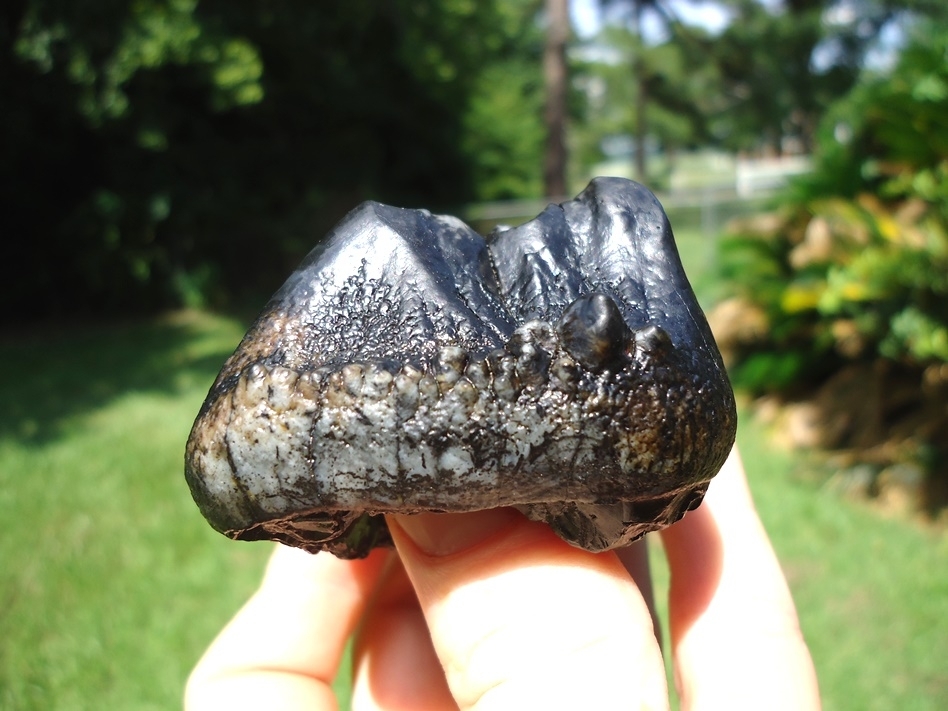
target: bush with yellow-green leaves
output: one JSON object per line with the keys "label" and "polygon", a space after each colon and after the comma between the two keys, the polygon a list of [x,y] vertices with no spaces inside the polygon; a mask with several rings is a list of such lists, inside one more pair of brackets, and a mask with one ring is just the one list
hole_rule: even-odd
{"label": "bush with yellow-green leaves", "polygon": [[930,477],[930,487],[948,488],[948,60],[948,27],[929,26],[915,33],[889,76],[868,78],[832,110],[823,129],[814,174],[795,183],[782,197],[776,211],[734,223],[721,245],[720,266],[728,296],[710,316],[736,385],[756,394],[777,394],[785,398],[807,398],[821,404],[821,445],[850,450],[853,460],[872,461],[880,467],[905,459],[941,476]]}

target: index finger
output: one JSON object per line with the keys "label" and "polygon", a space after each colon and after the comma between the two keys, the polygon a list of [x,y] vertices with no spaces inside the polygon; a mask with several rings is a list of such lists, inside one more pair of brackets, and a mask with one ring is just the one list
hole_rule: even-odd
{"label": "index finger", "polygon": [[389,518],[389,527],[402,561],[414,587],[453,696],[461,708],[498,709],[552,708],[668,709],[664,670],[650,615],[642,595],[615,554],[592,554],[564,543],[547,525],[533,522],[511,508],[461,514],[427,514]]}
{"label": "index finger", "polygon": [[820,708],[818,686],[812,661],[800,630],[793,600],[776,556],[753,505],[740,457],[735,447],[720,473],[713,479],[703,505],[661,534],[671,570],[670,622],[676,677],[683,709],[726,708],[733,710],[766,708],[776,710],[810,711]]}
{"label": "index finger", "polygon": [[357,623],[391,552],[377,549],[364,560],[344,561],[324,552],[316,555],[278,545],[272,556],[259,589],[217,637],[193,671],[186,690],[185,705],[188,711],[225,708],[234,711],[268,708],[303,709],[336,709],[336,702],[331,687],[347,642]]}

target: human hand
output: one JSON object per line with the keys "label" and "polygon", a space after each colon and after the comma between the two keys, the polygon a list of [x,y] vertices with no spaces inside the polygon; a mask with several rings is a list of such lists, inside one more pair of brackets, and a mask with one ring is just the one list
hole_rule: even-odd
{"label": "human hand", "polygon": [[[617,553],[592,554],[565,544],[546,525],[530,521],[512,509],[468,513],[389,517],[396,550],[376,550],[364,560],[349,561],[277,547],[259,590],[215,640],[191,675],[186,694],[186,709],[335,709],[331,686],[349,638],[353,635],[353,709],[650,709],[669,709],[661,649],[653,630],[650,586],[642,544]],[[810,711],[820,707],[816,678],[785,580],[753,506],[736,449],[711,485],[703,505],[660,534],[671,569],[669,616],[676,684],[684,710],[755,709]]]}

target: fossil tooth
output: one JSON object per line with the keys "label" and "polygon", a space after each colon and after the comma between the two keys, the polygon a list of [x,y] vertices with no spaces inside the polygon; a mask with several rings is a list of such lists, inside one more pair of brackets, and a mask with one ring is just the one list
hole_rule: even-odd
{"label": "fossil tooth", "polygon": [[614,548],[673,522],[698,505],[733,444],[737,422],[733,394],[713,339],[682,268],[667,219],[655,196],[636,182],[600,177],[573,201],[550,206],[528,224],[494,231],[486,240],[455,218],[368,202],[354,209],[304,261],[270,301],[219,374],[195,422],[186,449],[185,474],[197,505],[214,528],[237,540],[273,539],[311,551],[327,550],[342,557],[358,557],[391,542],[383,514],[395,512],[466,511],[509,505],[548,523],[564,540],[592,551]]}

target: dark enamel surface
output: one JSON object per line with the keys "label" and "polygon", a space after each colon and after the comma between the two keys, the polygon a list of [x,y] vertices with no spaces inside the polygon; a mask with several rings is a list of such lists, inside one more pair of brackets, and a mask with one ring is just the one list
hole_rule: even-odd
{"label": "dark enamel surface", "polygon": [[736,425],[733,395],[710,331],[684,274],[665,213],[651,192],[631,181],[601,177],[572,202],[550,206],[530,223],[483,238],[456,219],[369,202],[354,209],[277,292],[222,370],[194,424],[186,454],[186,477],[198,506],[214,528],[238,540],[274,539],[312,551],[324,550],[354,558],[390,541],[383,514],[516,506],[531,518],[547,521],[564,540],[593,551],[617,547],[671,523],[698,504],[733,443]]}

